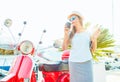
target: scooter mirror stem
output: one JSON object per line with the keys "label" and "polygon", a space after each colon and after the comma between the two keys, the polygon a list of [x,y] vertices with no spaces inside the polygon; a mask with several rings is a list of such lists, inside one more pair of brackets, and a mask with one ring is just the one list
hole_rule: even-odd
{"label": "scooter mirror stem", "polygon": [[25,26],[27,23],[27,21],[23,21],[24,26],[23,27],[20,33],[18,33],[19,38],[18,38],[15,48],[17,47],[21,38],[24,31]]}
{"label": "scooter mirror stem", "polygon": [[37,46],[36,51],[37,53],[39,45],[42,44],[42,39],[45,32],[46,34],[46,32],[45,28],[42,32],[40,39],[40,40]]}
{"label": "scooter mirror stem", "polygon": [[42,39],[45,32],[46,34],[46,30],[44,29],[41,36],[39,43],[40,44],[42,44]]}

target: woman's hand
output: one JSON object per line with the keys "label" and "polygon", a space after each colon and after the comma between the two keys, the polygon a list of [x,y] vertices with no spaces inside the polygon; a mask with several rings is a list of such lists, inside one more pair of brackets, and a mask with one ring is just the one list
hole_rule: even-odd
{"label": "woman's hand", "polygon": [[67,35],[69,34],[70,29],[65,27],[64,28],[64,34]]}
{"label": "woman's hand", "polygon": [[63,41],[62,50],[66,50],[69,44],[69,36],[70,28],[68,28],[64,27],[64,37]]}
{"label": "woman's hand", "polygon": [[91,43],[92,41],[91,46],[91,51],[94,52],[96,50],[97,46],[97,39],[99,36],[101,32],[101,31],[100,27],[102,27],[97,25],[93,28],[95,28],[95,30],[92,36],[91,37]]}
{"label": "woman's hand", "polygon": [[97,25],[93,28],[95,28],[95,30],[92,36],[93,36],[94,39],[97,39],[99,36],[101,32],[101,28],[100,30],[101,25],[99,26]]}

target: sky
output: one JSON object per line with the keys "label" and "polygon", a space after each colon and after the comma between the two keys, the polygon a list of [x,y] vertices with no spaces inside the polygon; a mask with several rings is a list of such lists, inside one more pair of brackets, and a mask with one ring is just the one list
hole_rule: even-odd
{"label": "sky", "polygon": [[[120,26],[117,22],[117,24],[113,24],[113,20],[114,21],[119,17],[115,17],[113,18],[113,11],[112,1],[114,0],[0,0],[0,43],[9,43],[11,44],[18,43],[24,40],[30,40],[36,46],[39,42],[42,36],[42,40],[43,44],[47,44],[48,45],[53,41],[55,40],[63,37],[63,31],[65,22],[68,22],[67,17],[72,11],[76,11],[80,12],[83,16],[84,18],[84,22],[90,22],[92,25],[99,24],[110,29],[111,32],[115,32],[119,30],[114,30],[112,27],[116,25],[118,25],[115,27],[119,27]],[[4,26],[4,22],[6,18],[7,20],[9,17],[12,21],[12,26],[8,28]],[[24,27],[24,31],[21,37],[17,36],[19,35],[17,34],[21,32]],[[27,23],[25,26],[23,23],[25,20]],[[43,31],[45,28],[46,32],[46,33],[43,34]],[[118,13],[118,10],[114,10],[115,11],[117,12],[114,15]],[[120,6],[113,6],[117,8]],[[118,1],[120,0],[116,0]]]}

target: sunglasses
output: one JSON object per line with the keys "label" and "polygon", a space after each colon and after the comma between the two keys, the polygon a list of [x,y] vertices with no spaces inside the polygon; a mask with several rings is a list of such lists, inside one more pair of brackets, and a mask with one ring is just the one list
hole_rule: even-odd
{"label": "sunglasses", "polygon": [[71,22],[76,19],[76,16],[72,16],[69,20]]}

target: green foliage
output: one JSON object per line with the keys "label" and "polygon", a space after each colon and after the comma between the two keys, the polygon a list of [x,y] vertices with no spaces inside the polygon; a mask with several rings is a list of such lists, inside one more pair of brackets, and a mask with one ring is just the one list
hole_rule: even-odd
{"label": "green foliage", "polygon": [[[101,27],[101,32],[97,40],[97,50],[96,48],[95,52],[91,53],[93,54],[93,59],[96,61],[98,61],[98,58],[96,57],[108,56],[106,54],[110,53],[110,54],[114,53],[113,47],[116,45],[114,44],[115,42],[113,35],[110,33],[108,28]],[[89,28],[91,24],[90,22],[86,22],[84,25],[84,28]],[[98,24],[95,26],[100,26]]]}
{"label": "green foliage", "polygon": [[109,32],[109,29],[105,28],[102,27],[101,30],[101,32],[97,40],[97,48],[93,54],[93,58],[96,60],[98,60],[97,57],[99,56],[103,57],[101,56],[108,56],[105,54],[110,53],[114,53],[113,47],[116,45],[114,44],[115,42],[113,35]]}

